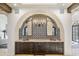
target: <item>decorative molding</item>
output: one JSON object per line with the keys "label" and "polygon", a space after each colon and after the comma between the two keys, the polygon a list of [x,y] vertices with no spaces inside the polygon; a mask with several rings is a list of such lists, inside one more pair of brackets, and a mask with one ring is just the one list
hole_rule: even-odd
{"label": "decorative molding", "polygon": [[0,3],[0,8],[3,12],[4,11],[8,13],[11,13],[12,12],[12,8],[8,5],[5,3]]}

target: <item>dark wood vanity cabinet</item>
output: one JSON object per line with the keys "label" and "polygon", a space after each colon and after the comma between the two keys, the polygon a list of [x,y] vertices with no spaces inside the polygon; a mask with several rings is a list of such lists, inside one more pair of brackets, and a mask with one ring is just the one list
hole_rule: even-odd
{"label": "dark wood vanity cabinet", "polygon": [[62,42],[15,42],[15,54],[27,54],[40,55],[53,54],[64,54],[64,43]]}

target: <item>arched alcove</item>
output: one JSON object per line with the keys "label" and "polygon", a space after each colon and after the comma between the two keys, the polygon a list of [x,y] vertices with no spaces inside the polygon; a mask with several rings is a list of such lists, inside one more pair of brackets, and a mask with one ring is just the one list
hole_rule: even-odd
{"label": "arched alcove", "polygon": [[49,39],[47,40],[51,39],[49,40],[56,40],[54,41],[58,40],[62,40],[60,38],[60,28],[58,28],[58,27],[54,20],[50,17],[46,15],[40,14],[35,14],[33,15],[28,17],[24,22],[21,27],[20,29],[19,27],[19,39],[23,40],[36,39],[46,39],[44,40]]}
{"label": "arched alcove", "polygon": [[[15,29],[15,37],[16,39],[15,39],[15,54],[20,53],[20,52],[17,52],[18,50],[17,46],[20,46],[19,48],[22,48],[23,49],[23,47],[25,47],[27,51],[28,46],[30,47],[32,45],[32,48],[31,49],[33,49],[34,51],[31,52],[27,52],[25,51],[26,53],[33,53],[34,52],[35,55],[37,52],[34,52],[35,50],[34,50],[35,48],[33,46],[35,46],[36,47],[37,46],[38,47],[38,46],[44,46],[41,48],[38,49],[39,50],[39,49],[42,50],[42,52],[45,52],[45,49],[47,49],[47,47],[50,47],[49,50],[53,51],[52,54],[64,54],[64,29],[63,29],[63,25],[61,23],[58,17],[54,13],[52,14],[50,12],[44,12],[44,11],[41,12],[41,11],[39,12],[39,11],[35,11],[35,12],[29,12],[24,14],[24,15],[19,19],[19,21],[18,21]],[[48,18],[48,21],[50,21],[50,23],[52,23],[55,26],[51,28],[56,28],[56,29],[59,29],[60,32],[60,34],[58,38],[59,38],[59,40],[56,40],[54,41],[54,40],[51,40],[49,42],[48,41],[42,41],[40,42],[38,41],[38,43],[32,42],[31,41],[24,39],[24,41],[21,39],[21,40],[19,38],[25,38],[23,36],[22,37],[20,37],[19,32],[20,29],[23,27],[25,29],[25,28],[29,28],[29,27],[27,27],[28,22],[33,22],[33,19],[32,18],[36,19],[37,16],[38,20],[39,21],[39,18],[41,18],[43,16],[44,17],[44,20],[46,18],[46,22]],[[44,26],[44,27],[42,27],[43,28],[45,27],[46,28],[46,30],[45,30],[46,32],[44,32],[45,34],[44,34],[44,37],[45,35],[47,36],[47,32],[49,33],[49,31],[47,31],[48,29],[47,29],[47,24],[46,27]],[[31,24],[32,27],[31,28],[32,28],[32,33],[28,35],[34,35],[34,33],[33,33],[33,28],[32,27],[33,27],[34,24],[33,23]],[[35,25],[35,26],[42,26],[42,24],[39,24],[39,22],[38,22],[38,24]],[[46,54],[50,54],[51,52],[47,52]],[[55,48],[57,51],[55,51],[52,49]],[[34,38],[32,37],[32,39],[38,39],[38,38]],[[23,44],[27,46],[24,46],[22,47],[22,46],[21,46]],[[41,30],[39,33],[41,32],[42,33],[43,31]],[[17,45],[21,43],[21,45]],[[50,28],[52,25],[50,25]],[[26,36],[26,34],[23,35]],[[38,34],[35,34],[39,36]],[[38,52],[39,54],[41,53]],[[35,33],[36,31],[34,31]],[[28,43],[26,43],[27,41]],[[36,21],[35,22],[37,23]],[[24,51],[24,50],[21,50]],[[43,22],[41,21],[41,22]],[[34,28],[35,29],[35,27]],[[38,33],[38,31],[37,32]],[[51,35],[49,34],[49,35]],[[52,45],[50,46],[50,45]],[[30,50],[30,48],[29,49]],[[57,49],[58,48],[58,50]],[[23,52],[23,53],[25,53]],[[26,24],[26,25],[25,24]],[[39,28],[40,29],[40,28]],[[26,32],[26,31],[25,31]],[[41,31],[42,31],[42,32]],[[50,32],[51,33],[51,32]],[[54,35],[55,36],[55,35]],[[37,37],[37,36],[36,36]],[[46,39],[46,38],[45,38]],[[22,41],[22,42],[21,42]],[[20,43],[19,43],[20,42]],[[28,45],[28,46],[27,45]],[[29,45],[30,45],[30,46]],[[33,48],[34,48],[34,49]],[[20,50],[19,50],[20,51]]]}
{"label": "arched alcove", "polygon": [[17,23],[15,30],[15,36],[17,39],[15,40],[19,40],[19,33],[18,35],[19,31],[19,27],[20,29],[25,20],[28,20],[26,19],[33,15],[37,14],[41,14],[49,16],[51,19],[52,17],[52,19],[57,25],[59,29],[60,27],[60,38],[63,42],[64,40],[64,30],[63,26],[60,21],[58,17],[53,13],[52,15],[51,12],[38,11],[33,12],[35,11],[33,11],[31,12],[26,13],[22,16],[21,16]]}

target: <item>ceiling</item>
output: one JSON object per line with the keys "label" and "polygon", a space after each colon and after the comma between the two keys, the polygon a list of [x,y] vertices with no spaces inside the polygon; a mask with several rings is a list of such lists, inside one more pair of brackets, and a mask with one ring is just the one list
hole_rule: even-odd
{"label": "ceiling", "polygon": [[51,4],[47,3],[38,3],[40,4],[34,3],[36,4],[32,3],[34,4],[30,3],[32,4],[20,3],[8,3],[9,6],[13,8],[26,8],[39,7],[46,7],[59,8],[67,8],[73,3],[49,3]]}

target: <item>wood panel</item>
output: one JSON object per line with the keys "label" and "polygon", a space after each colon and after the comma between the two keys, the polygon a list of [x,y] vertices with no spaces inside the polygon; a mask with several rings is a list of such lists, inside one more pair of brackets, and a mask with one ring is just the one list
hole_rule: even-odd
{"label": "wood panel", "polygon": [[15,45],[15,54],[27,54],[40,55],[53,54],[64,54],[64,43],[62,42],[16,42]]}

